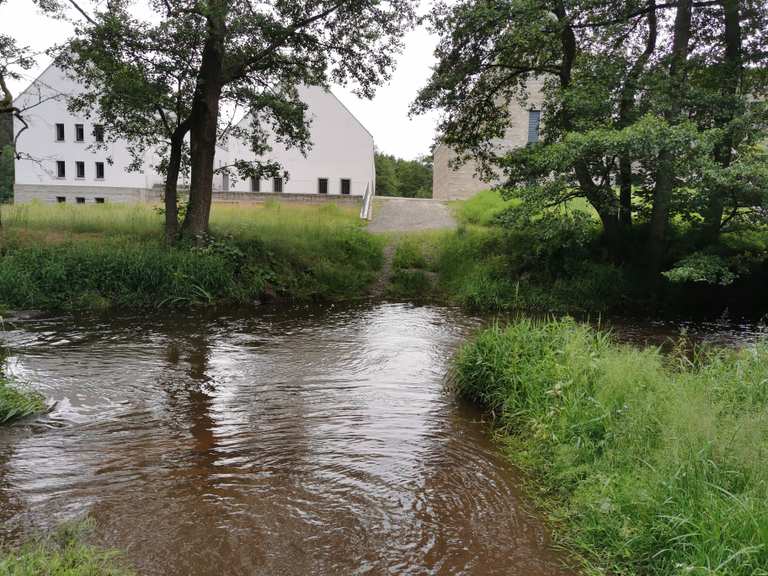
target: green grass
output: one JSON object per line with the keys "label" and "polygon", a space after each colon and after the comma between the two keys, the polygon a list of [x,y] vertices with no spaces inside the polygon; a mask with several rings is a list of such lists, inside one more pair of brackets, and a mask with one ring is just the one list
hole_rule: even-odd
{"label": "green grass", "polygon": [[10,382],[3,373],[3,364],[5,360],[5,356],[2,350],[0,350],[0,425],[6,424],[18,419],[25,417],[41,412],[45,409],[45,399],[39,394],[33,391],[25,389],[17,384]]}
{"label": "green grass", "polygon": [[488,226],[492,224],[495,217],[506,209],[519,204],[519,200],[504,200],[498,191],[494,190],[486,190],[478,193],[466,200],[452,202],[453,212],[459,224],[472,225]]}
{"label": "green grass", "polygon": [[462,349],[455,359],[455,382],[459,394],[489,409],[509,457],[531,474],[530,489],[551,518],[558,541],[583,561],[586,573],[621,575],[699,575],[758,576],[768,574],[768,345],[764,343],[738,351],[714,350],[664,355],[656,349],[639,349],[615,343],[609,336],[569,320],[542,322],[520,320],[505,328],[493,327],[482,332]]}
{"label": "green grass", "polygon": [[21,205],[7,208],[0,244],[0,305],[15,308],[99,308],[111,306],[137,307],[219,303],[245,303],[266,299],[335,299],[361,297],[380,266],[382,241],[365,232],[354,210],[328,204],[314,206],[272,203],[250,206],[214,205],[211,221],[212,241],[205,247],[185,246],[169,248],[162,242],[162,218],[151,205],[99,205],[89,206]]}
{"label": "green grass", "polygon": [[87,523],[65,525],[49,537],[42,538],[23,546],[19,549],[0,549],[0,576],[130,576],[135,573],[123,566],[117,553],[113,551],[105,550],[89,545],[84,541],[90,528]]}

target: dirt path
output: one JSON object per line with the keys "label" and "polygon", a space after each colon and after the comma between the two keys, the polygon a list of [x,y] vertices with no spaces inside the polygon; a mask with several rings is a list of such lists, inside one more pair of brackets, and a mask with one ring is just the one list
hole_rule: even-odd
{"label": "dirt path", "polygon": [[384,197],[376,197],[372,220],[368,227],[369,232],[376,233],[438,229],[450,229],[456,227],[456,223],[447,204],[440,200]]}

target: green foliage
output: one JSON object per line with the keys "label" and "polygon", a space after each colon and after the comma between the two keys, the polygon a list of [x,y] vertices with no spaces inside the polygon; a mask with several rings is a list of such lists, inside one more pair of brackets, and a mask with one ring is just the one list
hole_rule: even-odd
{"label": "green foliage", "polygon": [[432,198],[432,171],[431,158],[424,157],[414,160],[406,160],[377,152],[375,156],[376,178],[376,194],[380,196],[394,196],[428,198]]}
{"label": "green foliage", "polygon": [[49,536],[27,544],[18,549],[0,549],[0,576],[129,576],[135,573],[124,567],[119,560],[119,554],[113,551],[105,550],[84,543],[92,527],[87,523],[65,525]]}
{"label": "green foliage", "polygon": [[0,425],[44,411],[45,407],[45,399],[39,394],[35,392],[24,388],[15,383],[11,383],[3,374],[3,369],[2,364],[5,359],[1,349],[0,352]]}
{"label": "green foliage", "polygon": [[733,283],[737,276],[729,267],[727,262],[720,256],[714,254],[694,253],[675,264],[675,266],[662,274],[672,283],[695,282],[703,282],[711,284],[717,284],[725,286]]}
{"label": "green foliage", "polygon": [[54,206],[17,206],[10,209],[5,236],[0,245],[0,302],[13,308],[88,308],[110,306],[165,306],[227,302],[249,303],[263,298],[334,299],[361,296],[381,265],[381,241],[363,231],[354,212],[329,207],[277,205],[268,207],[215,207],[212,222],[212,235],[205,244],[167,246],[160,239],[162,219],[148,206],[108,206],[79,207],[82,211]]}
{"label": "green foliage", "polygon": [[494,422],[511,459],[534,475],[530,489],[552,518],[560,544],[581,556],[590,573],[636,575],[716,574],[726,576],[768,575],[768,468],[764,457],[768,444],[768,346],[761,344],[738,351],[700,351],[691,358],[683,353],[665,357],[657,349],[639,349],[615,344],[608,336],[569,320],[545,322],[523,321],[483,331],[460,351],[455,360],[455,384],[459,395],[482,405],[494,415]]}

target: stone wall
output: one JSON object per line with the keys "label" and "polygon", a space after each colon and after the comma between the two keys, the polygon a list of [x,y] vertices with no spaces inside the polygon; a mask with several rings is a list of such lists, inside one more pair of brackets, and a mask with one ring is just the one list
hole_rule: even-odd
{"label": "stone wall", "polygon": [[[448,163],[457,156],[453,150],[442,144],[438,144],[434,151],[433,162],[433,198],[440,199],[463,199],[471,197],[478,192],[492,187],[501,181],[496,180],[492,181],[481,181],[476,174],[476,165],[472,160],[457,168],[452,168]],[[499,140],[496,144],[499,150],[507,150],[525,146],[528,141],[528,125],[529,111],[534,109],[540,110],[543,103],[543,96],[542,92],[543,80],[539,79],[534,79],[528,82],[529,100],[522,106],[516,101],[511,102],[509,107],[510,119],[510,125],[505,134],[504,138]]]}

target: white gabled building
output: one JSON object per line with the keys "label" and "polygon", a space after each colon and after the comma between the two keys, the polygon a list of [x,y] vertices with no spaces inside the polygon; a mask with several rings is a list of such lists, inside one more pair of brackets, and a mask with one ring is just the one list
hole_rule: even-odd
{"label": "white gabled building", "polygon": [[[80,86],[57,66],[51,65],[15,100],[17,107],[29,109],[23,114],[28,126],[18,138],[18,150],[23,156],[15,165],[15,202],[30,201],[84,203],[158,201],[164,179],[151,168],[158,162],[154,154],[146,153],[141,171],[130,173],[127,169],[131,161],[126,142],[106,142],[106,150],[93,146],[104,138],[96,114],[90,119],[73,115],[67,109],[67,96],[77,94]],[[222,193],[249,193],[320,194],[361,196],[375,187],[374,148],[373,137],[331,92],[317,87],[303,87],[299,93],[308,106],[312,147],[305,158],[299,151],[276,143],[264,159],[277,161],[288,173],[289,178],[242,182],[219,176],[214,179],[214,191]],[[229,150],[217,149],[216,166],[228,165],[235,159],[248,159],[254,157],[241,142],[231,142]],[[14,119],[14,128],[17,133],[24,125]],[[236,194],[241,200],[248,197],[244,194]]]}

